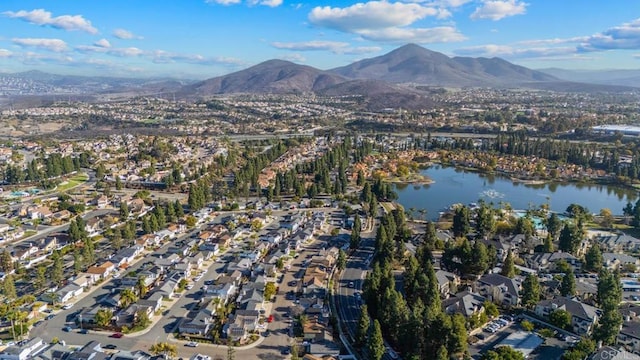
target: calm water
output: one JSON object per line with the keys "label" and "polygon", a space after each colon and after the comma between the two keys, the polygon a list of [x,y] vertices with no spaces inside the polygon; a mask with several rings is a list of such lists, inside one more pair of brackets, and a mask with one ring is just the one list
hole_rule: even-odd
{"label": "calm water", "polygon": [[455,203],[468,204],[482,199],[487,202],[493,202],[497,207],[500,202],[510,203],[513,209],[526,209],[530,207],[538,207],[543,204],[548,203],[553,211],[564,212],[571,203],[576,203],[586,207],[592,212],[597,213],[603,208],[610,208],[614,214],[622,214],[622,210],[628,201],[636,202],[638,195],[636,191],[613,186],[553,183],[541,185],[526,185],[521,183],[513,182],[508,178],[497,176],[470,172],[449,167],[433,166],[421,172],[436,182],[429,185],[412,185],[396,184],[396,190],[399,196],[398,202],[404,206],[407,211],[411,208],[416,209],[415,218],[422,217],[416,210],[423,209],[427,210],[426,216],[431,219],[437,218],[439,212]]}

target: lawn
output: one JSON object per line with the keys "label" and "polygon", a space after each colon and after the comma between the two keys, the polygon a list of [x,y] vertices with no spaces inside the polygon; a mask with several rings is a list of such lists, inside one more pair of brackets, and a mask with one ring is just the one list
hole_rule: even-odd
{"label": "lawn", "polygon": [[57,186],[56,191],[65,191],[75,187],[85,182],[89,179],[88,175],[84,173],[79,173],[70,178],[64,182]]}

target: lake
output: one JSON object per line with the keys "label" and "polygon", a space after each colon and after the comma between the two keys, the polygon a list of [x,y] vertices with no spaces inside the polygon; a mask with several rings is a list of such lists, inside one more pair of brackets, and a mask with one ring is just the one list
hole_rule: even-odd
{"label": "lake", "polygon": [[628,201],[635,203],[638,197],[637,191],[614,186],[591,184],[565,183],[555,183],[532,185],[512,181],[506,177],[467,171],[451,167],[433,166],[420,172],[432,179],[434,183],[428,185],[394,184],[399,197],[397,201],[404,206],[407,211],[411,208],[416,209],[415,218],[421,217],[417,210],[423,209],[427,210],[427,218],[436,219],[441,211],[456,203],[469,204],[482,199],[486,202],[493,202],[497,208],[500,202],[510,203],[513,209],[526,209],[532,206],[536,208],[543,204],[548,203],[553,211],[564,212],[570,204],[575,203],[587,207],[592,213],[597,213],[603,208],[609,208],[615,214],[622,214],[622,210]]}

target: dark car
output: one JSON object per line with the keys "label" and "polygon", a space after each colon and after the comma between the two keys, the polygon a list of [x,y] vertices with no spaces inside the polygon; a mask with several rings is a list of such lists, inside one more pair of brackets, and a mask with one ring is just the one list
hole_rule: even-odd
{"label": "dark car", "polygon": [[88,334],[89,331],[86,329],[82,329],[78,332],[81,334]]}
{"label": "dark car", "polygon": [[282,350],[281,353],[283,355],[289,355],[290,353],[290,349],[288,348],[286,348]]}
{"label": "dark car", "polygon": [[72,328],[68,326],[65,326],[65,327],[61,329],[66,332],[71,332],[72,330]]}
{"label": "dark car", "polygon": [[117,346],[113,344],[109,344],[102,347],[106,349],[112,350],[117,348]]}
{"label": "dark car", "polygon": [[124,335],[121,333],[115,333],[113,334],[109,337],[116,338],[122,338]]}
{"label": "dark car", "polygon": [[50,320],[54,318],[56,316],[52,314],[50,315],[49,315],[44,319],[46,320]]}

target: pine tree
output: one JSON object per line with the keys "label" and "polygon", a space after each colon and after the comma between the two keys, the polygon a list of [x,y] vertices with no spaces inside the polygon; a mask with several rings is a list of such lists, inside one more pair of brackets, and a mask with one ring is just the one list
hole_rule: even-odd
{"label": "pine tree", "polygon": [[598,244],[597,243],[591,246],[585,255],[585,268],[589,271],[594,272],[598,272],[602,269],[603,263],[603,258],[602,253]]}
{"label": "pine tree", "polygon": [[576,291],[576,287],[575,278],[573,271],[570,271],[564,275],[562,279],[560,288],[560,292],[562,296],[570,296],[568,297],[575,295]]}
{"label": "pine tree", "polygon": [[367,305],[363,305],[361,308],[361,312],[360,316],[356,330],[355,341],[356,346],[361,347],[366,343],[370,326],[370,317],[369,317]]}
{"label": "pine tree", "polygon": [[529,308],[533,308],[538,302],[540,298],[540,287],[537,276],[530,273],[523,282],[522,286],[523,288],[522,303],[525,307]]}
{"label": "pine tree", "polygon": [[511,251],[508,251],[508,253],[503,265],[502,269],[501,274],[507,277],[511,278],[515,277],[516,272],[515,269],[514,259]]}
{"label": "pine tree", "polygon": [[367,346],[368,358],[374,360],[381,360],[383,356],[385,351],[385,347],[380,324],[377,319],[373,321],[371,332],[368,339]]}

